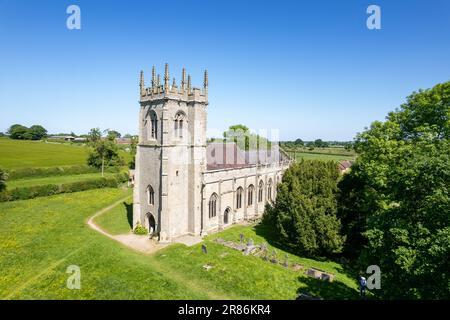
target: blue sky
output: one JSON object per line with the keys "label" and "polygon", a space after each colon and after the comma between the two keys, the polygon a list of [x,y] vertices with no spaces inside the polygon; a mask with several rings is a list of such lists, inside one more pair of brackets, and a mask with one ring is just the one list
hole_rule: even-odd
{"label": "blue sky", "polygon": [[[350,140],[374,120],[383,120],[387,112],[399,106],[412,91],[450,80],[450,0],[420,1],[205,1],[173,0],[167,1],[0,1],[0,131],[5,131],[13,123],[44,125],[51,132],[65,132],[86,133],[91,127],[112,128],[124,133],[137,133],[138,119],[138,88],[139,70],[144,69],[148,85],[152,64],[162,73],[165,61],[169,63],[171,73],[179,82],[183,66],[192,76],[194,85],[201,86],[203,69],[209,70],[209,93],[208,128],[221,130],[232,124],[243,123],[253,129],[279,129],[281,139],[301,139]],[[75,3],[81,7],[81,30],[67,30],[66,25],[66,7]],[[371,3],[381,6],[381,30],[366,29],[366,9]]]}

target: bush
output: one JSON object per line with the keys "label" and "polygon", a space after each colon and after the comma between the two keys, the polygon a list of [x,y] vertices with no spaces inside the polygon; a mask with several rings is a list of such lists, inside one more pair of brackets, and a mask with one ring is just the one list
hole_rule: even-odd
{"label": "bush", "polygon": [[146,235],[148,234],[148,230],[138,222],[136,226],[133,231],[134,234],[139,235]]}
{"label": "bush", "polygon": [[105,177],[84,181],[75,182],[63,184],[52,184],[17,188],[0,192],[0,202],[8,201],[23,200],[63,193],[68,193],[108,187],[113,188],[117,187],[128,180],[128,176],[126,172],[122,172],[110,177]]}
{"label": "bush", "polygon": [[4,170],[0,168],[0,191],[4,190],[6,187],[6,180],[8,179],[8,175]]}

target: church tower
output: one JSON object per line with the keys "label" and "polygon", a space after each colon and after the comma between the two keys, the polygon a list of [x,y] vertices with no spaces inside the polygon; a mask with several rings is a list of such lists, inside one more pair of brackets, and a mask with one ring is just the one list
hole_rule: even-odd
{"label": "church tower", "polygon": [[162,242],[170,242],[173,238],[188,234],[199,235],[201,231],[201,220],[202,200],[201,196],[202,180],[202,174],[206,169],[206,128],[208,97],[208,74],[205,70],[203,88],[192,87],[190,74],[186,77],[186,70],[182,70],[181,83],[178,87],[175,80],[170,84],[168,63],[164,71],[163,83],[160,83],[160,76],[156,74],[155,66],[152,70],[151,87],[145,87],[144,75],[142,71],[140,77],[140,97],[139,140],[136,153],[135,184],[133,195],[133,226],[139,223],[145,227]]}

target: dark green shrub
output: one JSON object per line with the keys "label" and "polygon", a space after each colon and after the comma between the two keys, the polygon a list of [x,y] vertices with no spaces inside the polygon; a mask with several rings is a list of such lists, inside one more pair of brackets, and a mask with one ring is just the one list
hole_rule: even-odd
{"label": "dark green shrub", "polygon": [[146,235],[148,234],[148,230],[138,222],[136,226],[133,231],[134,234],[139,235]]}

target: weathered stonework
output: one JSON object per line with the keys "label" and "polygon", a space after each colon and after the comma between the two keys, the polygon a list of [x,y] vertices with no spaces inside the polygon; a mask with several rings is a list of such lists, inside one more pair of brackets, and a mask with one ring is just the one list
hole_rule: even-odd
{"label": "weathered stonework", "polygon": [[[169,87],[169,70],[166,64],[163,87],[159,82],[160,77],[152,69],[152,87],[145,88],[143,72],[141,73],[140,86],[139,142],[137,146],[133,214],[133,225],[140,223],[156,234],[161,242],[171,242],[174,238],[188,234],[202,235],[219,230],[234,223],[262,215],[265,203],[271,199],[275,199],[276,186],[289,162],[279,157],[269,163],[262,163],[258,160],[254,163],[245,162],[241,165],[221,166],[214,163],[213,167],[208,168],[206,132],[207,124],[208,89],[208,76],[205,72],[203,89],[192,88],[190,75],[186,83],[186,74],[183,68],[181,84],[178,88],[175,82]],[[210,217],[210,200],[214,194],[218,200],[214,202],[216,216]],[[240,186],[243,191],[240,209],[237,205],[236,192]],[[248,198],[250,186],[253,186],[252,200],[250,205]]]}

